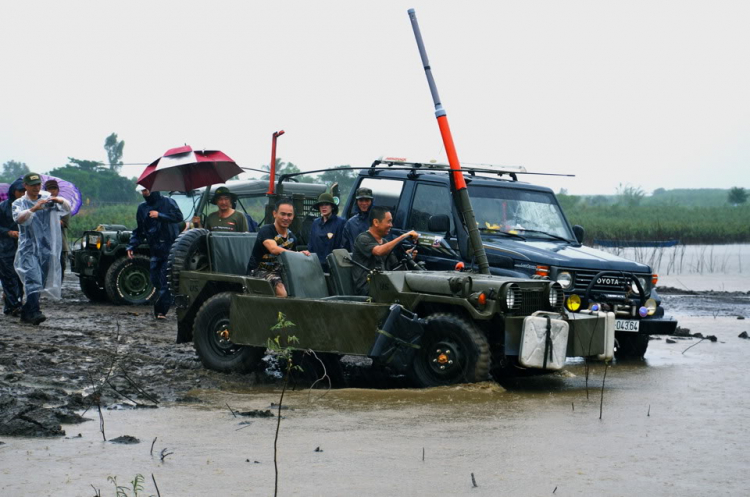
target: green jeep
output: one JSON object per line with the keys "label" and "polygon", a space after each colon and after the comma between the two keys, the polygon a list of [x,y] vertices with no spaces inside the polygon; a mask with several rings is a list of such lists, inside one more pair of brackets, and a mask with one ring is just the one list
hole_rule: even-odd
{"label": "green jeep", "polygon": [[[126,249],[133,230],[124,226],[103,224],[95,229],[84,233],[79,248],[70,253],[71,269],[79,278],[81,290],[89,300],[97,302],[107,301],[119,305],[149,303],[156,292],[149,278],[149,265],[150,251],[147,243],[137,247],[133,260],[127,257]],[[225,186],[238,196],[237,209],[261,225],[265,223],[266,215],[265,209],[268,181],[256,180],[230,182],[224,185],[216,185],[187,192],[171,192],[169,196],[177,202],[187,223],[197,213],[203,218],[217,208],[209,202],[211,192],[221,186]],[[317,213],[311,209],[318,196],[327,189],[323,184],[298,183],[290,181],[282,186],[285,192],[299,200],[303,215],[297,231],[304,240]],[[135,221],[135,208],[132,216]]]}
{"label": "green jeep", "polygon": [[269,281],[245,275],[256,233],[220,233],[197,229],[185,231],[172,246],[168,279],[173,293],[178,318],[177,343],[192,341],[204,367],[218,371],[248,372],[257,368],[265,354],[267,341],[279,333],[271,330],[282,313],[296,325],[293,333],[299,340],[298,347],[328,358],[352,355],[372,358],[373,363],[407,375],[419,387],[481,381],[512,367],[553,370],[562,368],[568,356],[613,358],[614,320],[608,313],[584,312],[569,320],[563,310],[565,294],[558,282],[457,271],[427,271],[408,258],[401,261],[406,271],[370,271],[369,296],[354,295],[351,273],[353,262],[346,250],[338,249],[328,256],[329,274],[324,273],[318,257],[308,257],[297,252],[283,252],[279,257],[288,298],[276,298]]}

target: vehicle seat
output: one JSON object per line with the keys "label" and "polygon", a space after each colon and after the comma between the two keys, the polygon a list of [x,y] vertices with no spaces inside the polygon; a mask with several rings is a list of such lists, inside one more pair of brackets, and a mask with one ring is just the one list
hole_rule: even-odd
{"label": "vehicle seat", "polygon": [[328,264],[335,291],[337,295],[356,295],[352,279],[352,272],[353,264],[345,260],[345,258],[351,258],[350,253],[345,249],[335,249],[327,257]]}
{"label": "vehicle seat", "polygon": [[207,236],[211,270],[218,273],[241,275],[246,275],[248,263],[257,237],[257,233],[247,233],[221,232],[216,231],[209,232]]}
{"label": "vehicle seat", "polygon": [[307,256],[299,252],[285,251],[279,255],[279,259],[282,269],[282,280],[285,286],[287,293],[290,297],[321,299],[329,296],[325,275],[319,260],[315,254]]}

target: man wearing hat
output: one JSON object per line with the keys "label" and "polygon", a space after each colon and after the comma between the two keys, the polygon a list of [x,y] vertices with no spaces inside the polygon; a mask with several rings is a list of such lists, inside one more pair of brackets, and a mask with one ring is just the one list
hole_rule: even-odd
{"label": "man wearing hat", "polygon": [[370,225],[369,220],[369,212],[373,203],[373,195],[371,189],[365,187],[356,189],[355,196],[358,212],[347,221],[344,230],[344,238],[343,245],[349,252],[353,252],[356,238],[360,234],[368,230]]}
{"label": "man wearing hat", "polygon": [[[67,236],[70,218],[70,213],[60,218],[62,237],[62,249],[60,258],[61,274],[61,283],[64,279],[64,273],[66,269],[66,263],[69,251]],[[49,179],[44,184],[44,190],[50,193],[51,197],[59,197],[59,183],[54,179]]]}
{"label": "man wearing hat", "polygon": [[67,200],[60,197],[52,197],[46,192],[41,195],[42,183],[41,176],[36,173],[27,173],[22,180],[27,194],[12,202],[13,218],[19,225],[19,244],[14,263],[16,271],[24,286],[26,301],[21,310],[21,321],[35,325],[47,320],[40,310],[39,301],[42,290],[58,300],[61,296],[60,265],[60,255],[62,248],[62,237],[60,219],[71,212],[71,207]]}
{"label": "man wearing hat", "polygon": [[167,285],[167,266],[169,253],[174,240],[178,237],[180,230],[179,225],[183,220],[183,215],[175,201],[168,197],[164,197],[158,192],[152,192],[139,184],[135,190],[140,191],[145,201],[139,205],[136,213],[137,227],[133,232],[126,250],[129,258],[134,258],[134,252],[141,243],[146,242],[150,249],[150,279],[156,290],[156,300],[154,304],[154,316],[158,319],[165,319],[172,302],[172,296]]}
{"label": "man wearing hat", "polygon": [[10,185],[7,199],[0,203],[0,282],[3,288],[4,314],[19,317],[21,309],[23,292],[21,282],[14,268],[14,261],[18,246],[19,232],[18,224],[14,221],[12,213],[12,205],[15,200],[23,196],[25,192],[22,179],[18,179]]}
{"label": "man wearing hat", "polygon": [[[249,232],[248,221],[245,215],[237,211],[233,208],[237,200],[237,196],[231,192],[227,187],[219,187],[211,200],[212,204],[217,206],[218,210],[208,215],[205,224],[205,228],[211,231],[234,232]],[[193,220],[194,227],[200,227],[200,218],[197,215]]]}
{"label": "man wearing hat", "polygon": [[317,202],[312,206],[320,212],[320,216],[313,222],[308,245],[309,252],[316,254],[320,261],[324,271],[328,272],[328,267],[326,257],[335,249],[343,247],[343,237],[346,221],[338,216],[338,206],[335,202],[334,198],[331,193],[324,192],[319,196]]}

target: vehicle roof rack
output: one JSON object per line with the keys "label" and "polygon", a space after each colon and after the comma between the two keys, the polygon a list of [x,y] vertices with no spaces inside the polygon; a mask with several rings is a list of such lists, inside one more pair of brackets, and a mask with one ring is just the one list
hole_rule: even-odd
{"label": "vehicle roof rack", "polygon": [[[373,162],[372,167],[376,167],[380,165],[391,167],[395,166],[409,168],[416,170],[420,169],[443,170],[450,170],[450,165],[445,163],[441,163],[436,160],[420,161],[413,161],[402,157],[386,156],[382,156]],[[495,174],[499,176],[508,175],[515,181],[517,181],[517,174],[527,173],[525,166],[517,166],[482,164],[462,163],[459,170],[474,176],[478,173]]]}

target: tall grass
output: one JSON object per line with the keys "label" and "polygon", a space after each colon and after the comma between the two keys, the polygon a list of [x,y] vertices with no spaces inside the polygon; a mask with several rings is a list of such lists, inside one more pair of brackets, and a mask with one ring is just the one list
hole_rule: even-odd
{"label": "tall grass", "polygon": [[84,231],[95,229],[99,224],[120,224],[132,229],[136,226],[136,212],[138,204],[115,204],[93,205],[83,206],[76,215],[71,218],[69,226],[68,235],[69,240],[71,241],[81,237]]}
{"label": "tall grass", "polygon": [[629,207],[621,206],[577,206],[568,209],[566,213],[571,223],[583,226],[586,232],[586,244],[592,244],[594,239],[611,240],[667,240],[676,239],[685,244],[721,244],[750,242],[750,205],[718,207],[644,206]]}

